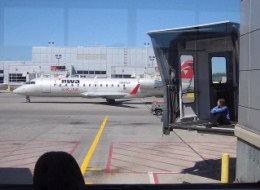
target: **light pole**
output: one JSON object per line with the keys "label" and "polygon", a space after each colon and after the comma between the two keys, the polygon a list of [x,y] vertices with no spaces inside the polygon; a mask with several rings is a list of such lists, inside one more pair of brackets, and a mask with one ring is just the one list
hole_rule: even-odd
{"label": "light pole", "polygon": [[149,58],[152,63],[152,68],[153,66],[153,61],[155,60],[155,56],[149,56]]}
{"label": "light pole", "polygon": [[54,46],[54,41],[48,41],[48,45],[50,46]]}
{"label": "light pole", "polygon": [[55,56],[58,61],[58,67],[59,65],[59,60],[61,59],[62,55],[60,54],[56,54]]}
{"label": "light pole", "polygon": [[145,42],[144,45],[146,48],[146,64],[145,69],[147,74],[147,72],[148,58],[148,46],[151,44],[149,42]]}

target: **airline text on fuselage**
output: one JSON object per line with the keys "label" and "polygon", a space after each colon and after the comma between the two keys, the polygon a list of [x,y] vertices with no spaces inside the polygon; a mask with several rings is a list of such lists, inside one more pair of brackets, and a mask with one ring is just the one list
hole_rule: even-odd
{"label": "airline text on fuselage", "polygon": [[70,83],[79,84],[80,82],[80,80],[62,80],[61,84],[62,83]]}

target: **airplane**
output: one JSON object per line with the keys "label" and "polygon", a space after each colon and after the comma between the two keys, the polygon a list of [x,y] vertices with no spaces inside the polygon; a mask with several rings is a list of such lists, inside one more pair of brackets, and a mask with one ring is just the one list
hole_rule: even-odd
{"label": "airplane", "polygon": [[65,76],[61,77],[45,77],[37,78],[27,82],[23,85],[17,88],[13,91],[14,93],[26,96],[26,102],[30,102],[30,96],[47,97],[72,97],[95,98],[105,98],[109,104],[114,104],[116,99],[122,99],[139,98],[156,96],[157,97],[163,97],[163,86],[161,80],[157,80],[149,78],[122,79],[114,78],[116,79],[108,78],[80,78],[68,77]]}

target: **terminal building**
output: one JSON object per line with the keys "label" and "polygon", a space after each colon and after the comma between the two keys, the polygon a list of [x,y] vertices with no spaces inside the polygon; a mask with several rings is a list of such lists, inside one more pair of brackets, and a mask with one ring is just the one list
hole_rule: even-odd
{"label": "terminal building", "polygon": [[159,72],[153,49],[149,47],[139,48],[109,47],[102,46],[92,47],[62,47],[56,46],[52,43],[49,43],[49,46],[32,47],[32,61],[0,61],[0,83],[7,83],[10,85],[18,85],[26,81],[36,77],[36,74],[42,74],[47,75],[51,74],[68,72],[71,73],[76,74],[80,77],[86,77],[91,78],[96,77],[121,78],[144,77],[147,75],[158,75]]}

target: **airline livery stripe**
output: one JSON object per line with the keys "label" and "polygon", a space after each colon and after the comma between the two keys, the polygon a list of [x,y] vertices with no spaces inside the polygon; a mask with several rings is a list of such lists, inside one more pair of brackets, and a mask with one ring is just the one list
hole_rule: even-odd
{"label": "airline livery stripe", "polygon": [[140,84],[138,84],[131,92],[130,94],[133,95],[135,95],[137,92],[140,86]]}

